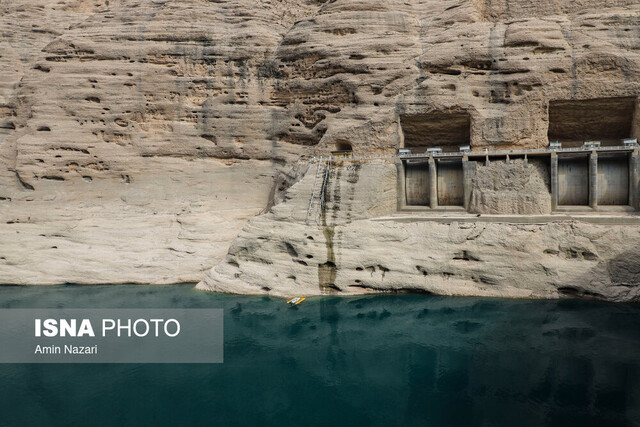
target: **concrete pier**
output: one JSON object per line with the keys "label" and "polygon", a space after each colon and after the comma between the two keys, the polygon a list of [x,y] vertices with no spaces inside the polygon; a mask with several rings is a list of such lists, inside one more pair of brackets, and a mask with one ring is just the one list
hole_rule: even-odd
{"label": "concrete pier", "polygon": [[438,195],[437,182],[437,169],[435,160],[433,156],[428,158],[429,176],[430,198],[430,207],[435,210],[438,206],[437,193]]}
{"label": "concrete pier", "polygon": [[396,190],[398,195],[397,204],[397,209],[400,210],[404,209],[407,205],[406,196],[406,190],[405,167],[401,160],[396,160],[395,165],[398,178],[397,182],[397,186]]}
{"label": "concrete pier", "polygon": [[469,161],[468,156],[464,155],[462,159],[463,177],[463,189],[464,193],[463,200],[463,206],[465,211],[468,211],[469,209],[471,194],[472,170],[472,166]]}
{"label": "concrete pier", "polygon": [[558,206],[558,158],[557,153],[553,152],[551,154],[550,176],[551,175],[550,179],[551,183],[551,206],[552,212],[556,210]]}
{"label": "concrete pier", "polygon": [[598,203],[598,154],[595,150],[590,153],[589,160],[589,205],[593,210],[597,209]]}
{"label": "concrete pier", "polygon": [[631,153],[629,160],[629,203],[635,210],[640,210],[640,150],[636,149]]}

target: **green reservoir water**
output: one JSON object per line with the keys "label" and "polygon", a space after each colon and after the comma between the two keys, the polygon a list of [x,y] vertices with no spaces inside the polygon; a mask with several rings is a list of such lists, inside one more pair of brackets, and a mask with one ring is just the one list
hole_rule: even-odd
{"label": "green reservoir water", "polygon": [[614,426],[637,425],[640,421],[640,306],[583,301],[539,301],[438,297],[426,295],[387,295],[341,298],[334,297],[312,298],[291,309],[280,299],[207,294],[195,291],[191,285],[161,286],[112,286],[0,287],[0,308],[224,308],[225,318],[225,363],[204,365],[7,365],[0,365],[0,426],[73,425],[270,425],[275,426],[324,425],[431,425],[435,426],[500,425]]}

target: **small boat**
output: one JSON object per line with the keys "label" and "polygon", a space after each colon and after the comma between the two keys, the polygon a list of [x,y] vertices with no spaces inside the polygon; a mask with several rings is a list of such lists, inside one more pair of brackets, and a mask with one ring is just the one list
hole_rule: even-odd
{"label": "small boat", "polygon": [[302,302],[307,298],[303,297],[293,297],[287,301],[287,304],[296,305],[297,305]]}

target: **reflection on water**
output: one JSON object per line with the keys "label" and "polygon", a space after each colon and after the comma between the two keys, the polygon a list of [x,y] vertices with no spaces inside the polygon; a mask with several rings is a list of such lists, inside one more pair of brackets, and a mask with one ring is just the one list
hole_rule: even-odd
{"label": "reflection on water", "polygon": [[320,425],[350,424],[399,425],[634,425],[640,418],[640,306],[581,301],[541,301],[438,297],[423,295],[312,298],[291,309],[280,299],[207,294],[182,286],[117,286],[28,288],[0,287],[0,307],[133,308],[208,307],[225,308],[225,364],[211,365],[0,365],[0,426],[118,424],[173,425],[213,424]]}

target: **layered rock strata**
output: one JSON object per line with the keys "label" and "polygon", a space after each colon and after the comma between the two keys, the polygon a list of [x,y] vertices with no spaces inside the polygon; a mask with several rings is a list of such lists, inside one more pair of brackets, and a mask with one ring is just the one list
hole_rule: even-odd
{"label": "layered rock strata", "polygon": [[[546,147],[550,138],[578,144],[585,135],[611,143],[625,136],[639,136],[638,94],[640,89],[640,6],[633,0],[564,1],[484,0],[228,0],[0,0],[0,282],[24,284],[194,281],[223,258],[232,239],[250,217],[271,207],[297,178],[296,163],[341,147],[352,147],[356,154],[390,154],[402,146],[446,145],[450,150],[469,143],[473,149]],[[478,192],[472,208],[481,213],[506,213],[505,209],[546,213],[547,200],[523,183],[501,183]],[[515,209],[503,199],[522,190],[541,199],[523,199]],[[358,221],[386,208],[370,205],[352,216]],[[606,123],[617,124],[610,133]]]}

